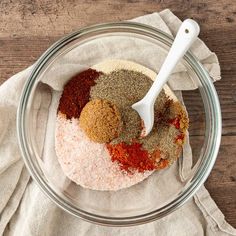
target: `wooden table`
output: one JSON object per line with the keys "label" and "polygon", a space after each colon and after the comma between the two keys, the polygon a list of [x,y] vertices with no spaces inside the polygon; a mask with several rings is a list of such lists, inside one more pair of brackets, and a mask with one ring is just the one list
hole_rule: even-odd
{"label": "wooden table", "polygon": [[120,0],[113,1],[105,0],[91,1],[93,0],[82,0],[78,1],[74,0],[31,0],[0,0],[0,7],[0,83],[2,83],[14,74],[20,71],[33,63],[41,54],[45,50],[56,40],[65,34],[73,31],[83,26],[110,21],[118,21],[169,8],[178,16],[182,19],[191,17],[199,22],[201,27],[201,31],[200,38],[205,41],[211,50],[217,53],[222,69],[222,80],[216,83],[216,87],[221,102],[223,118],[223,132],[221,148],[215,165],[206,183],[206,187],[226,217],[227,221],[236,227],[236,114],[236,4],[235,0],[185,0],[181,1],[171,0],[167,1],[163,0],[156,1],[146,0],[128,0],[124,1]]}

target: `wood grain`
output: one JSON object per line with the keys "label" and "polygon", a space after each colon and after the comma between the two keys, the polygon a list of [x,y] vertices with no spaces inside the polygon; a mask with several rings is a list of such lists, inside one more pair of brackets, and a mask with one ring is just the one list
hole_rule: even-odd
{"label": "wood grain", "polygon": [[[14,1],[10,0],[0,0],[0,13],[1,17],[0,26],[0,83],[4,82],[12,75],[20,71],[35,62],[42,52],[56,40],[65,34],[84,26],[97,23],[123,20],[158,11],[169,8],[178,16],[182,19],[189,17],[196,19],[200,23],[201,29],[200,37],[204,40],[211,50],[217,53],[222,69],[222,80],[216,83],[216,88],[218,92],[221,104],[223,120],[223,135],[221,147],[217,161],[206,183],[210,193],[226,217],[227,221],[236,227],[236,161],[235,157],[236,149],[236,84],[235,80],[236,76],[236,5],[235,1],[229,0],[199,0],[195,1],[187,0],[180,1],[172,0],[167,1],[163,0],[156,1],[144,0],[116,0],[118,1],[100,0],[95,1],[87,0],[18,0]],[[190,131],[192,135],[201,137],[202,133],[202,103],[196,90],[195,92],[184,92],[185,103],[189,108],[190,118],[193,125]]]}
{"label": "wood grain", "polygon": [[[236,197],[236,180],[235,176],[236,164],[234,156],[236,152],[236,136],[223,136],[222,138],[221,145],[217,159],[212,172],[211,172],[210,176],[206,182],[205,185],[214,200],[219,207],[225,215],[227,220],[234,226],[235,215]],[[190,137],[191,143],[193,150],[198,151],[200,146],[203,142],[203,136],[195,136],[195,138]]]}

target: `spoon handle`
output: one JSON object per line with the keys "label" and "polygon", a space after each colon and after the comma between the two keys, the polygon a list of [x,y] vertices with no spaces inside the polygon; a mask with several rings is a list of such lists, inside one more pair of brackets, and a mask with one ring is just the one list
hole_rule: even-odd
{"label": "spoon handle", "polygon": [[162,88],[167,81],[169,76],[175,67],[178,62],[184,55],[198,36],[200,31],[199,25],[194,20],[188,19],[181,24],[174,41],[164,62],[152,86],[148,92],[145,97],[145,100],[150,102],[151,100],[154,105],[156,99]]}

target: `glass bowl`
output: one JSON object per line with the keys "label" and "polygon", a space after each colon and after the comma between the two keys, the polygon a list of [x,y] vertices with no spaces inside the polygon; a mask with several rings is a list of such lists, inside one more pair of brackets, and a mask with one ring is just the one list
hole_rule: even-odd
{"label": "glass bowl", "polygon": [[[174,178],[165,178],[164,182],[158,181],[159,176],[166,176],[169,169],[157,171],[146,180],[132,187],[114,192],[89,190],[79,186],[67,179],[61,170],[55,154],[54,143],[55,122],[57,105],[63,83],[84,66],[81,65],[91,66],[108,58],[113,59],[123,59],[137,62],[157,72],[159,68],[151,58],[160,58],[164,59],[173,41],[172,37],[157,29],[141,24],[124,22],[126,23],[108,23],[84,28],[61,39],[49,48],[38,60],[25,84],[20,101],[17,119],[18,140],[24,161],[32,177],[47,196],[61,208],[75,216],[94,223],[113,226],[124,226],[141,224],[159,219],[174,211],[192,197],[207,178],[215,162],[220,144],[221,132],[221,112],[217,94],[208,73],[191,52],[187,53],[179,65],[194,82],[195,90],[183,92],[184,101],[190,118],[189,139],[192,150],[192,167],[188,174],[180,180],[179,175]],[[182,155],[171,168],[180,168],[185,164]],[[152,191],[145,186],[152,180]],[[60,69],[59,75],[53,76]],[[163,186],[170,186],[167,191]],[[133,46],[127,47],[131,41]],[[173,91],[178,95],[180,91]],[[104,51],[109,53],[100,53]]]}

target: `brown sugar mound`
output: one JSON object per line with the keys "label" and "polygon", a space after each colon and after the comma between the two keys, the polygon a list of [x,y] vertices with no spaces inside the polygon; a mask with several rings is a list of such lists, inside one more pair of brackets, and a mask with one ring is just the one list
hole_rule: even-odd
{"label": "brown sugar mound", "polygon": [[121,128],[121,116],[119,111],[116,105],[106,100],[99,99],[95,99],[87,103],[83,109],[80,116],[80,125],[86,134],[92,141],[100,143],[105,143],[109,142],[120,134]]}

